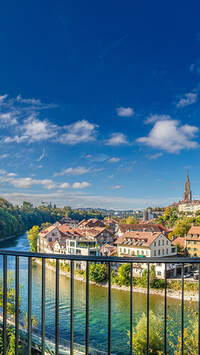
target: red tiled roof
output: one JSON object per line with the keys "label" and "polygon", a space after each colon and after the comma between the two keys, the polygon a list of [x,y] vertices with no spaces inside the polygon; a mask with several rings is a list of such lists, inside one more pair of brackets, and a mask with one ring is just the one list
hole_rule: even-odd
{"label": "red tiled roof", "polygon": [[196,235],[200,235],[200,227],[198,226],[192,226],[188,232],[188,236],[189,234]]}
{"label": "red tiled roof", "polygon": [[[143,240],[144,241],[142,245],[140,246],[150,246],[157,238],[157,237],[161,235],[161,232],[154,233],[150,232],[146,232],[130,231],[132,232],[127,232],[125,233],[120,237],[116,240],[115,244],[123,244],[124,242],[124,240],[125,238],[127,243],[129,239],[133,241],[134,239],[137,243],[138,242]],[[129,244],[125,244],[127,245]]]}
{"label": "red tiled roof", "polygon": [[171,243],[174,245],[181,244],[179,245],[183,248],[185,248],[185,244],[186,238],[180,237],[175,238],[177,239],[173,239],[175,240]]}
{"label": "red tiled roof", "polygon": [[152,229],[153,232],[158,232],[167,231],[167,229],[161,225],[159,224],[119,224],[119,229],[120,229],[122,233],[124,233],[129,230],[132,231],[137,231],[148,230]]}

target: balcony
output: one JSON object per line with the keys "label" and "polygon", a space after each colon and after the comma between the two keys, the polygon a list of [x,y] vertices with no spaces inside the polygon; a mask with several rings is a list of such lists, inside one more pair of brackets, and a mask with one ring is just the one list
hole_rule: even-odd
{"label": "balcony", "polygon": [[[118,352],[121,354],[137,354],[134,349],[133,344],[133,317],[135,310],[135,304],[133,300],[133,265],[138,263],[147,265],[147,283],[144,297],[146,298],[145,308],[146,318],[146,354],[152,353],[150,341],[151,324],[150,319],[150,267],[152,263],[160,263],[161,258],[149,258],[125,257],[107,257],[51,254],[12,251],[8,250],[0,250],[0,257],[3,258],[3,306],[2,313],[3,349],[3,355],[7,354],[8,331],[8,327],[12,327],[15,338],[15,354],[19,354],[21,342],[21,338],[25,339],[26,345],[26,354],[84,354],[88,355],[107,354],[116,354],[117,352],[113,350],[116,341],[119,341],[112,332],[113,327],[119,325],[113,322],[114,313],[112,306],[115,300],[114,291],[111,282],[112,280],[111,273],[115,264],[130,264],[130,288],[128,292],[129,304],[127,304],[129,315],[126,325],[129,332],[129,341],[125,351]],[[105,342],[106,344],[106,350],[98,346],[98,350],[90,345],[90,337],[92,334],[90,326],[93,321],[90,311],[90,289],[89,277],[90,263],[98,263],[106,263],[108,267],[107,307],[105,311],[107,321]],[[167,278],[166,276],[167,266],[181,261],[181,304],[180,306],[181,314],[178,326],[180,329],[180,354],[188,354],[185,343],[185,323],[186,317],[184,307],[184,287],[185,283],[184,274],[184,265],[188,263],[198,265],[198,270],[200,270],[200,258],[181,258],[169,257],[161,259],[165,266],[163,309],[163,336],[162,340],[163,350],[162,354],[170,354],[169,350],[167,325],[168,317]],[[86,261],[85,300],[84,310],[85,316],[84,320],[85,324],[80,335],[81,342],[74,341],[74,326],[76,317],[74,304],[75,300],[75,278],[74,261]],[[69,309],[69,338],[64,340],[61,336],[60,327],[61,299],[60,295],[61,289],[61,276],[59,272],[60,266],[59,260],[65,260],[70,263],[69,300],[70,298]],[[55,303],[52,312],[54,312],[54,318],[55,334],[51,338],[47,337],[46,325],[50,315],[46,308],[46,297],[48,296],[46,291],[48,279],[45,277],[47,272],[46,265],[48,259],[53,259],[56,261],[55,272]],[[41,330],[33,329],[33,305],[40,301],[33,297],[34,282],[33,275],[33,263],[35,259],[40,259],[42,264],[41,269],[41,302],[39,306],[41,310]],[[28,268],[27,287],[27,326],[25,329],[20,320],[20,259],[26,259]],[[15,270],[14,277],[14,314],[12,319],[8,313],[8,304],[9,300],[8,261],[11,257],[14,263]],[[200,354],[200,333],[198,330],[198,352]],[[199,313],[200,309],[200,304],[198,300],[198,321],[200,325]],[[46,348],[47,344],[51,344],[51,350],[49,353]]]}

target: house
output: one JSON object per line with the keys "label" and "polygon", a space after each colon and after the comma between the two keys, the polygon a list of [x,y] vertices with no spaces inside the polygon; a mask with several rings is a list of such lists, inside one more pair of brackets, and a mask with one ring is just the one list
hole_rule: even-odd
{"label": "house", "polygon": [[66,239],[62,240],[63,239],[59,240],[58,242],[58,240],[54,243],[53,244],[53,253],[62,254],[66,254]]}
{"label": "house", "polygon": [[101,246],[102,245],[106,243],[112,245],[113,245],[115,237],[115,235],[110,231],[104,227],[97,227],[92,229],[84,229],[84,233],[86,237],[91,239],[95,240],[97,244]]}
{"label": "house", "polygon": [[58,231],[58,226],[53,225],[53,226],[48,227],[40,231],[39,236],[38,234],[37,247],[39,252],[47,252],[47,248],[49,252],[50,249],[51,250],[49,242],[53,242],[53,243],[61,238],[61,234],[59,230]]}
{"label": "house", "polygon": [[[86,256],[100,256],[100,247],[96,244],[94,240],[91,240],[82,238],[78,240],[71,239],[67,240],[66,241],[66,254],[70,254]],[[86,266],[86,261],[80,260],[75,260],[74,263],[75,268],[79,268],[80,269],[85,270]]]}
{"label": "house", "polygon": [[[119,237],[116,241],[118,256],[122,256],[150,257],[154,257],[175,256],[177,253],[177,248],[163,233],[159,232],[144,232],[132,231],[124,233],[120,238]],[[162,262],[155,264],[155,269],[157,277],[158,276],[164,277],[165,267]],[[141,274],[148,265],[141,263],[143,264],[137,263],[139,264],[134,265],[133,270],[135,272]],[[170,265],[170,269],[176,269],[175,264]]]}
{"label": "house", "polygon": [[200,256],[200,227],[198,226],[192,226],[188,232],[188,233],[185,239],[186,239],[185,243],[185,247],[189,256],[198,257]]}
{"label": "house", "polygon": [[105,220],[104,219],[104,224],[114,233],[116,232],[118,228],[119,222],[113,219],[114,218],[109,218]]}
{"label": "house", "polygon": [[117,248],[118,247],[114,246],[108,244],[104,244],[101,248],[100,250],[102,255],[105,256],[116,256],[117,254]]}
{"label": "house", "polygon": [[79,228],[84,229],[94,228],[99,227],[103,228],[104,227],[105,229],[105,224],[101,221],[97,219],[90,219],[88,220],[82,220],[78,225]]}
{"label": "house", "polygon": [[166,228],[160,224],[153,224],[145,223],[141,224],[137,223],[139,224],[119,224],[117,231],[117,236],[118,238],[124,234],[126,232],[134,231],[147,232],[161,232],[166,235],[168,235],[168,231],[167,228]]}
{"label": "house", "polygon": [[186,244],[186,238],[180,237],[178,237],[174,239],[172,243],[173,245],[177,246],[177,253],[178,251],[178,247],[179,245],[182,250],[181,254],[182,253],[185,257],[187,255]]}

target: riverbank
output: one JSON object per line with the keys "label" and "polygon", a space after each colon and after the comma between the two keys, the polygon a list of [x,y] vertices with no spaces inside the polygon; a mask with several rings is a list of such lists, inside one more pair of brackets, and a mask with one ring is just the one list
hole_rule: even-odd
{"label": "riverbank", "polygon": [[[182,292],[178,290],[178,291],[173,290],[175,289],[167,288],[167,297],[176,299],[181,300],[182,298]],[[198,302],[199,298],[198,297],[198,292],[197,292],[188,291],[184,293],[184,300]],[[164,290],[159,290],[150,288],[149,290],[149,294],[152,295],[165,296],[165,294]],[[115,289],[121,291],[129,291],[130,293],[130,286],[126,286],[112,285],[112,289]],[[135,293],[139,293],[146,294],[147,291],[146,288],[138,287],[133,287],[133,292]],[[86,282],[86,278],[76,273],[74,273],[74,280],[80,281],[82,282]],[[89,283],[96,286],[101,287],[108,287],[108,283],[96,283],[90,280],[89,279]],[[71,276],[70,272],[66,272],[66,271],[59,269],[59,274],[68,278],[72,277]],[[55,272],[56,268],[52,265],[46,262],[45,264],[46,268]],[[42,263],[41,259],[35,259],[34,262],[40,265],[42,265]]]}
{"label": "riverbank", "polygon": [[10,236],[0,239],[0,243],[10,239],[16,238],[22,235],[21,233],[19,234]]}

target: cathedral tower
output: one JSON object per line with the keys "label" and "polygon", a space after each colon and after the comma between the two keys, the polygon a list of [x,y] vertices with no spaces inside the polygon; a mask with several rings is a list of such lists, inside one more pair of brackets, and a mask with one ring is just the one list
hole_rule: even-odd
{"label": "cathedral tower", "polygon": [[192,200],[192,193],[190,189],[190,183],[188,174],[188,170],[187,173],[185,184],[185,187],[183,197],[183,201],[186,202],[191,202]]}

